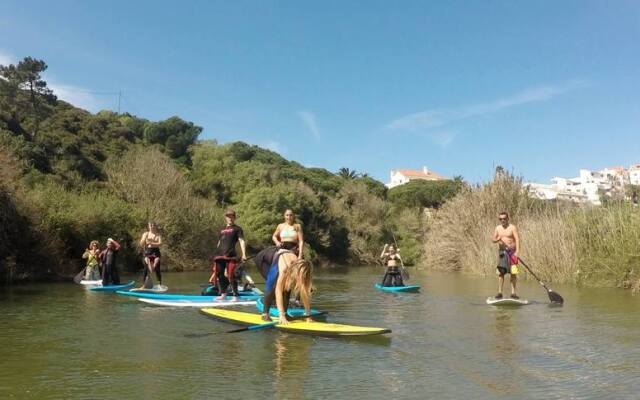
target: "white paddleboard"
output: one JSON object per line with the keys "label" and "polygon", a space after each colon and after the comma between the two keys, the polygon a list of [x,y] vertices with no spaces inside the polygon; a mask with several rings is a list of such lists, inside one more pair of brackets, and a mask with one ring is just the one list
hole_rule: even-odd
{"label": "white paddleboard", "polygon": [[142,298],[138,298],[139,301],[150,304],[159,306],[174,307],[196,307],[200,308],[211,307],[224,307],[240,305],[244,306],[249,305],[255,305],[257,301],[235,301],[227,300],[205,301],[177,300],[163,300]]}
{"label": "white paddleboard", "polygon": [[80,283],[81,285],[90,286],[102,286],[102,280],[81,280]]}
{"label": "white paddleboard", "polygon": [[500,299],[495,299],[494,297],[490,297],[486,299],[486,303],[490,305],[499,306],[520,306],[529,304],[529,301],[525,299],[515,299],[508,297],[504,297]]}
{"label": "white paddleboard", "polygon": [[141,292],[160,293],[168,291],[168,287],[164,285],[156,285],[152,287],[154,288],[148,288],[150,289],[144,288],[138,288],[132,289],[129,291],[136,292]]}

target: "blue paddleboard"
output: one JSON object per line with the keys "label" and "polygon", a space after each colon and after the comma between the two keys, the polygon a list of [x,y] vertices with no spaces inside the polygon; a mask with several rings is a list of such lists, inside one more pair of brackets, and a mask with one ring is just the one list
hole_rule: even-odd
{"label": "blue paddleboard", "polygon": [[[212,285],[206,287],[202,289],[201,295],[210,296],[218,296],[219,294],[216,286]],[[251,296],[257,294],[251,290],[240,290],[238,294],[240,295],[238,296]],[[227,293],[229,295],[231,294],[231,290],[228,290]]]}
{"label": "blue paddleboard", "polygon": [[[201,302],[214,301],[217,296],[208,296],[188,294],[175,294],[157,293],[141,292],[121,291],[117,291],[117,294],[125,296],[140,298],[152,299],[159,300],[185,300],[197,302]],[[242,296],[241,299],[244,300],[255,300],[260,297],[256,294],[249,296]],[[231,296],[227,296],[227,300],[231,298]]]}
{"label": "blue paddleboard", "polygon": [[393,286],[387,287],[382,285],[378,283],[377,283],[373,286],[377,289],[387,292],[418,292],[420,288],[421,287],[417,285],[401,286]]}

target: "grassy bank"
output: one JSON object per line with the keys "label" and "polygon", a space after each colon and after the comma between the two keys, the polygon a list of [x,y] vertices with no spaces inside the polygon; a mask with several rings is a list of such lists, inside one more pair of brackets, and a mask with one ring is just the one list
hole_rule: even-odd
{"label": "grassy bank", "polygon": [[612,286],[640,290],[640,249],[640,211],[627,203],[613,202],[604,207],[578,206],[561,202],[545,202],[530,198],[522,187],[520,179],[503,173],[487,184],[465,190],[449,201],[438,211],[429,223],[424,248],[425,263],[431,268],[494,276],[496,261],[496,246],[491,241],[491,234],[498,223],[497,214],[503,210],[509,212],[512,222],[519,227],[522,240],[521,257],[544,279],[551,282],[573,283],[592,286]]}

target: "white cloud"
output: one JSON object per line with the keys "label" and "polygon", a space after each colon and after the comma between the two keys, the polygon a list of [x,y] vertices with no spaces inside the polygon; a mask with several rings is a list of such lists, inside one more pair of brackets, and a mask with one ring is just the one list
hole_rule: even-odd
{"label": "white cloud", "polygon": [[487,102],[459,108],[445,108],[433,109],[406,115],[396,119],[385,126],[385,128],[392,130],[413,132],[418,131],[422,131],[444,126],[453,122],[473,117],[494,113],[509,108],[529,103],[549,100],[553,98],[573,90],[589,85],[583,81],[572,81],[561,85],[552,85],[542,86],[524,90],[513,95]]}
{"label": "white cloud", "polygon": [[442,132],[436,132],[429,134],[431,140],[441,147],[446,148],[452,143],[457,133],[448,131],[444,131]]}
{"label": "white cloud", "polygon": [[0,49],[0,65],[5,65],[14,64],[18,61],[17,60],[13,55]]}
{"label": "white cloud", "polygon": [[269,140],[269,141],[258,143],[259,146],[273,151],[281,155],[286,154],[288,149],[287,148],[287,147],[278,142],[273,140]]}
{"label": "white cloud", "polygon": [[63,100],[75,106],[94,112],[101,111],[99,110],[113,108],[113,105],[109,106],[105,105],[105,101],[96,97],[87,89],[80,87],[48,81],[48,85],[53,91],[59,99]]}
{"label": "white cloud", "polygon": [[313,112],[303,110],[298,112],[298,116],[300,117],[304,124],[318,141],[320,138],[320,131],[318,125],[316,121],[316,117]]}

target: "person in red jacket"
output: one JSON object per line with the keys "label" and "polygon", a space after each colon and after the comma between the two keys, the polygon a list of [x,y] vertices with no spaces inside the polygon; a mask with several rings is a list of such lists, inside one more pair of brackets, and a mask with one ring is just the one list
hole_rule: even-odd
{"label": "person in red jacket", "polygon": [[236,215],[234,209],[227,209],[225,213],[226,225],[220,232],[220,236],[218,241],[213,259],[213,273],[210,279],[210,283],[217,284],[219,296],[218,299],[223,300],[226,298],[228,286],[231,285],[233,300],[237,300],[238,294],[238,282],[240,278],[236,272],[237,262],[236,244],[239,243],[241,250],[241,262],[247,261],[246,252],[246,245],[244,240],[242,228],[235,224]]}

